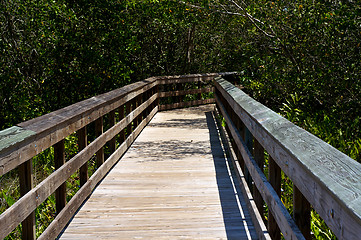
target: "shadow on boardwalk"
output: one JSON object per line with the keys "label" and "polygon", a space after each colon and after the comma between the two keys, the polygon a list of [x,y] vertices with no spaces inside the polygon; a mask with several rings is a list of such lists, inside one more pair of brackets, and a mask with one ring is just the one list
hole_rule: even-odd
{"label": "shadow on boardwalk", "polygon": [[213,112],[205,112],[206,118],[210,136],[211,148],[216,174],[216,178],[218,187],[222,210],[225,227],[228,239],[238,239],[233,233],[238,232],[242,235],[248,235],[249,238],[256,239],[256,235],[249,236],[250,233],[248,228],[254,228],[249,216],[246,216],[242,209],[248,208],[244,202],[240,187],[236,185],[238,181],[234,172],[232,164],[229,159],[226,158],[223,147],[221,143],[221,137],[218,130]]}

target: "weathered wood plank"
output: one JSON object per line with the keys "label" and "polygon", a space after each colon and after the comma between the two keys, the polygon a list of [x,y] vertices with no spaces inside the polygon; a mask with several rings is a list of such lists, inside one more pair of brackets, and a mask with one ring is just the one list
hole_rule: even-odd
{"label": "weathered wood plank", "polygon": [[[126,103],[126,114],[129,114],[132,110],[132,105],[131,101],[130,101]],[[129,136],[132,131],[132,126],[131,122],[129,122],[126,128],[126,136]]]}
{"label": "weathered wood plank", "polygon": [[158,113],[121,160],[116,164],[82,207],[59,239],[89,239],[100,238],[129,239],[139,238],[150,239],[257,239],[248,213],[244,211],[245,207],[239,189],[232,181],[223,151],[208,106],[203,106],[199,108],[181,109],[169,112]]}
{"label": "weathered wood plank", "polygon": [[268,181],[262,170],[259,168],[257,163],[252,156],[241,136],[239,132],[235,127],[224,107],[217,95],[216,96],[216,101],[218,105],[222,115],[226,121],[236,145],[241,153],[249,172],[253,179],[256,186],[267,204],[269,209],[272,213],[279,227],[282,232],[285,239],[304,239],[303,235],[299,229],[283,204],[277,193],[272,186]]}
{"label": "weathered wood plank", "polygon": [[[86,126],[77,131],[78,137],[78,147],[79,151],[83,150],[87,145],[87,128]],[[79,170],[80,186],[83,186],[88,180],[88,162],[85,162],[80,168]]]}
{"label": "weathered wood plank", "polygon": [[[237,158],[236,154],[232,146],[231,148],[229,135],[226,132],[221,123],[219,118],[216,118],[220,132],[222,136],[223,142],[224,147],[225,145],[226,152],[230,155],[228,156],[231,160],[236,174],[239,181],[239,186],[240,186],[244,196],[246,196],[245,199],[246,203],[256,229],[259,239],[271,240],[271,236],[270,236],[266,227],[263,220],[263,201],[262,196],[259,196],[262,201],[261,211],[257,203],[256,198],[252,196],[251,191],[248,187],[246,179],[241,167],[240,162]],[[218,107],[216,112],[217,116],[220,116]],[[256,189],[259,195],[259,192],[255,186],[252,191]]]}
{"label": "weathered wood plank", "polygon": [[120,146],[104,163],[101,167],[96,170],[89,180],[73,197],[63,210],[54,220],[43,233],[39,238],[39,240],[55,239],[61,232],[71,219],[78,209],[91,193],[92,191],[114,165],[126,151],[129,147],[135,140],[142,130],[158,111],[158,108],[154,108],[150,114],[142,121],[138,127]]}
{"label": "weathered wood plank", "polygon": [[[268,161],[269,165],[269,175],[268,175],[270,183],[280,199],[281,197],[281,170],[280,168],[272,158],[273,157],[269,157]],[[273,240],[277,240],[281,239],[281,233],[275,218],[271,210],[268,214],[268,230]]]}
{"label": "weathered wood plank", "polygon": [[[64,140],[61,140],[61,141],[55,144],[54,147],[54,162],[55,170],[56,170],[62,167],[65,162],[65,149]],[[63,209],[66,204],[66,183],[62,183],[56,190],[55,192],[56,204],[56,212],[57,214]]]}
{"label": "weathered wood plank", "polygon": [[[119,117],[119,121],[120,121],[124,118],[125,114],[125,106],[123,105],[118,108]],[[125,131],[124,129],[120,131],[119,136],[119,144],[122,144],[124,142],[125,138]]]}
{"label": "weathered wood plank", "polygon": [[158,82],[158,84],[171,84],[186,83],[190,82],[207,81],[211,81],[216,77],[221,75],[217,73],[212,73],[210,74],[196,74],[179,76],[161,77],[159,77]]}
{"label": "weathered wood plank", "polygon": [[105,143],[111,139],[123,129],[140,114],[146,108],[154,101],[158,98],[156,93],[146,102],[130,113],[125,118],[96,139],[74,157],[68,161],[20,199],[3,213],[0,216],[0,224],[3,228],[0,228],[0,239],[4,238],[43,202],[51,194],[61,185],[78,169],[96,153]]}
{"label": "weathered wood plank", "polygon": [[189,94],[193,94],[204,93],[213,92],[214,90],[213,86],[208,88],[193,89],[187,90],[170,91],[168,92],[161,92],[160,95],[161,98],[165,97],[180,96]]}
{"label": "weathered wood plank", "polygon": [[160,105],[160,111],[168,110],[185,107],[196,106],[201,105],[214,103],[216,101],[213,98],[211,99],[195,100],[193,101],[177,103],[162,105]]}
{"label": "weathered wood plank", "polygon": [[[103,133],[103,118],[101,115],[95,122],[95,136],[98,137],[102,135]],[[96,153],[96,162],[98,169],[104,162],[104,149],[102,146]]]}
{"label": "weathered wood plank", "polygon": [[36,134],[34,131],[28,130],[22,128],[17,126],[14,126],[7,129],[0,131],[0,156],[2,156],[10,149],[16,148],[20,144],[25,140],[31,137]]}
{"label": "weathered wood plank", "polygon": [[238,72],[223,72],[221,73],[217,73],[197,74],[184,75],[168,76],[164,76],[158,77],[158,84],[167,84],[182,83],[191,82],[206,81],[210,81],[214,79],[215,77],[222,76],[233,75],[237,73]]}
{"label": "weathered wood plank", "polygon": [[157,85],[156,78],[149,78],[149,79],[135,83],[102,95],[91,98],[37,118],[18,124],[18,127],[30,131],[22,133],[32,135],[17,143],[16,146],[9,148],[8,151],[0,152],[0,176],[8,172],[27,160],[35,156],[64,138],[98,118],[117,108],[121,105],[137,96],[141,93]]}
{"label": "weathered wood plank", "polygon": [[254,100],[225,80],[219,79],[214,82],[216,87],[242,120],[255,138],[257,139],[297,187],[339,239],[357,239],[361,234],[361,196],[361,165],[355,161],[315,136],[296,126],[273,111]]}
{"label": "weathered wood plank", "polygon": [[[254,149],[253,154],[254,158],[262,172],[263,172],[264,166],[264,158],[265,154],[264,153],[264,149],[260,143],[255,139],[254,140]],[[256,204],[257,208],[261,215],[262,217],[264,213],[264,211],[263,207],[264,203],[263,199],[261,195],[256,187],[253,187],[253,194],[254,200]]]}
{"label": "weathered wood plank", "polygon": [[[114,110],[109,113],[109,127],[111,127],[115,125],[116,121],[115,114],[115,110]],[[116,137],[112,138],[109,142],[109,148],[111,153],[113,153],[115,151],[116,147]]]}
{"label": "weathered wood plank", "polygon": [[[29,192],[33,187],[33,170],[32,159],[28,160],[30,161],[25,162],[19,166],[19,175],[20,191],[20,195],[23,196]],[[36,226],[35,217],[35,212],[33,211],[22,223],[22,239],[25,240],[34,240],[36,239],[36,235],[35,224]]]}
{"label": "weathered wood plank", "polygon": [[306,240],[310,240],[312,239],[311,234],[311,207],[308,201],[307,200],[297,188],[295,185],[293,188],[293,216],[295,220],[296,223],[302,232]]}

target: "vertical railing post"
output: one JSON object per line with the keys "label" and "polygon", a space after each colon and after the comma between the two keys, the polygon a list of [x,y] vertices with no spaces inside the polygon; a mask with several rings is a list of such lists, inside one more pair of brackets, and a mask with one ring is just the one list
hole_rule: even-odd
{"label": "vertical railing post", "polygon": [[160,102],[160,89],[158,84],[157,84],[154,90],[156,90],[153,92],[158,94],[157,99],[155,102],[155,106],[153,107],[159,106]]}
{"label": "vertical railing post", "polygon": [[[150,89],[148,90],[144,93],[143,92],[142,99],[142,103],[145,103],[150,97],[151,96],[150,93],[151,90]],[[149,107],[147,107],[142,113],[143,117],[142,115],[142,119],[145,119],[149,113]]]}
{"label": "vertical railing post", "polygon": [[[32,159],[31,159],[18,166],[20,167],[19,168],[19,172],[20,192],[21,196],[23,196],[29,191],[33,188],[33,174]],[[36,239],[35,220],[35,212],[32,212],[22,223],[22,239],[25,240],[31,240]]]}
{"label": "vertical railing post", "polygon": [[[116,122],[115,115],[115,110],[114,110],[109,113],[109,126],[110,128],[114,126]],[[116,145],[116,137],[113,137],[109,142],[109,147],[110,153],[111,155],[114,151],[115,153]]]}
{"label": "vertical railing post", "polygon": [[[198,89],[201,89],[202,87],[202,82],[200,81],[198,81]],[[201,100],[202,100],[202,93],[198,93],[198,99]]]}
{"label": "vertical railing post", "polygon": [[[175,86],[175,92],[179,91],[180,89],[181,91],[181,88],[179,83],[178,82]],[[181,96],[179,95],[177,96],[176,97],[176,103],[181,103]]]}
{"label": "vertical railing post", "polygon": [[[245,168],[245,164],[242,156],[239,150],[238,151],[238,147],[233,147],[237,156],[238,161],[243,172],[244,172]],[[237,116],[234,123],[236,128],[237,128],[237,131],[238,129],[241,135],[243,131],[244,126],[243,128],[243,123],[238,116]]]}
{"label": "vertical railing post", "polygon": [[[131,111],[134,111],[136,108],[136,97],[132,99],[131,102]],[[136,119],[137,118],[133,119],[131,126],[131,130],[130,133],[133,132],[136,127]]]}
{"label": "vertical railing post", "polygon": [[[84,127],[80,129],[77,131],[78,137],[78,146],[79,152],[87,146],[87,128],[85,125]],[[88,180],[88,164],[86,161],[80,168],[79,170],[80,186],[83,186]]]}
{"label": "vertical railing post", "polygon": [[[181,102],[179,103],[184,102],[185,98],[185,95],[180,95],[179,98],[179,102]],[[187,84],[183,83],[180,83],[179,86],[180,86],[180,90],[185,90],[185,85]]]}
{"label": "vertical railing post", "polygon": [[293,216],[297,225],[301,231],[304,236],[306,240],[310,240],[311,238],[310,228],[311,224],[311,220],[310,209],[311,209],[310,204],[307,200],[295,185],[294,184],[293,191]]}
{"label": "vertical railing post", "polygon": [[[132,105],[131,101],[128,101],[126,104],[126,115],[128,116],[129,114],[132,110]],[[132,123],[130,122],[127,126],[126,134],[127,138],[131,133],[132,129]]]}
{"label": "vertical railing post", "polygon": [[[281,197],[281,170],[280,168],[274,160],[270,157],[269,158],[269,181],[279,197]],[[280,230],[275,219],[270,210],[270,206],[267,207],[269,208],[268,215],[268,230],[272,239],[275,240],[279,240],[281,237]]]}
{"label": "vertical railing post", "polygon": [[[59,169],[65,162],[65,154],[64,139],[54,145],[54,161],[55,169]],[[55,191],[56,205],[56,212],[58,215],[60,211],[65,207],[66,203],[66,183],[64,183]]]}
{"label": "vertical railing post", "polygon": [[[122,105],[118,108],[119,117],[119,121],[121,121],[124,117],[124,109],[125,111],[124,107],[126,106]],[[119,144],[122,144],[125,140],[125,130],[123,129],[119,134]]]}
{"label": "vertical railing post", "polygon": [[[251,154],[253,151],[253,137],[250,131],[245,127],[244,128],[244,140],[247,147]],[[247,167],[245,166],[244,172],[246,180],[248,185],[252,192],[252,179]]]}
{"label": "vertical railing post", "polygon": [[[143,94],[141,94],[137,96],[136,99],[136,104],[135,109],[139,107],[141,105],[142,97]],[[139,114],[136,118],[136,124],[135,128],[139,125],[142,119],[142,114]]]}
{"label": "vertical railing post", "polygon": [[[102,116],[95,120],[95,132],[97,138],[103,134],[103,118]],[[96,153],[96,159],[97,167],[99,168],[104,162],[104,149],[102,146]]]}
{"label": "vertical railing post", "polygon": [[[254,158],[257,163],[257,164],[262,171],[263,173],[264,165],[264,149],[260,143],[254,137]],[[259,191],[256,186],[253,186],[253,195],[255,203],[260,214],[263,217],[264,210],[263,209],[264,202],[262,197]]]}

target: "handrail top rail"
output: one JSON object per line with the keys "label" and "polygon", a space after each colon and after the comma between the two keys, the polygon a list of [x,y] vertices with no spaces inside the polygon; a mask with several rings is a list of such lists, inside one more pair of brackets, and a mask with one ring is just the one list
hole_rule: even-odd
{"label": "handrail top rail", "polygon": [[[294,183],[302,179],[305,190],[307,187],[313,197],[318,195],[311,192],[321,191],[311,184],[316,182],[333,196],[333,200],[338,202],[342,209],[334,209],[330,210],[329,217],[334,218],[336,214],[342,219],[343,213],[338,211],[347,211],[355,217],[353,219],[361,226],[361,164],[351,158],[307,131],[297,126],[280,115],[255,100],[238,88],[223,78],[219,77],[215,79],[215,84],[224,89],[228,96],[235,101],[231,104],[232,107],[242,119],[246,118],[250,121],[243,121],[245,125],[252,134],[262,145]],[[308,174],[308,176],[298,177],[299,171],[295,166],[301,166]],[[266,146],[273,140],[275,144]],[[316,201],[328,201],[324,199],[317,199]]]}
{"label": "handrail top rail", "polygon": [[[73,132],[85,125],[85,121],[92,121],[118,107],[113,104],[133,92],[139,91],[148,85],[152,87],[157,84],[157,77],[153,77],[133,83],[106,93],[101,94],[76,103],[30,120],[23,122],[4,130],[0,131],[0,176],[6,173],[30,158],[41,152],[63,138],[56,133],[63,129],[69,128],[67,132]],[[51,140],[53,142],[44,144],[44,136],[49,136],[47,141]],[[23,154],[27,159],[19,159]]]}
{"label": "handrail top rail", "polygon": [[233,71],[235,72],[229,72],[211,73],[206,73],[190,74],[182,75],[164,76],[157,76],[156,78],[159,80],[169,80],[183,78],[192,78],[209,77],[216,77],[221,76],[234,75],[239,73],[237,72]]}
{"label": "handrail top rail", "polygon": [[[218,76],[222,76],[236,74],[236,72],[227,72],[223,73],[216,73],[196,74],[169,76],[161,76],[151,77],[93,97],[84,100],[30,120],[20,123],[15,126],[0,131],[0,176],[27,160],[19,159],[20,155],[30,158],[34,156],[61,139],[62,137],[57,136],[57,132],[61,129],[69,128],[68,132],[75,131],[85,125],[84,121],[90,122],[103,115],[119,107],[114,104],[123,98],[127,101],[133,98],[136,91],[144,91],[159,84],[166,84],[170,81],[180,79],[198,80],[203,79],[211,80]],[[42,145],[46,148],[40,147],[36,142],[41,142],[44,136],[49,136],[52,143]]]}
{"label": "handrail top rail", "polygon": [[[54,124],[49,124],[49,121],[43,121],[46,120],[51,119],[58,125],[63,122],[76,116],[82,115],[101,107],[102,105],[116,100],[131,92],[133,92],[145,86],[158,80],[168,80],[184,78],[214,77],[235,74],[237,72],[226,72],[222,73],[215,73],[195,74],[168,76],[161,76],[151,77],[144,80],[133,83],[111,91],[84,100],[46,114],[20,123],[15,126],[0,131],[0,157],[11,148],[16,147],[21,142],[33,135],[38,134],[51,128],[54,127]],[[78,111],[74,111],[75,108]]]}

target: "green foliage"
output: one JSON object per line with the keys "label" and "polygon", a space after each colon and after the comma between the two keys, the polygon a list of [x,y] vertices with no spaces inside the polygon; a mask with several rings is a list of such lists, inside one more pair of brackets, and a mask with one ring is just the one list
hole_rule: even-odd
{"label": "green foliage", "polygon": [[[361,63],[360,59],[361,25],[361,5],[359,1],[267,1],[263,0],[237,1],[214,0],[164,1],[160,0],[92,1],[79,0],[41,1],[0,0],[0,130],[90,97],[150,76],[208,72],[240,71],[240,81],[250,95],[303,128],[314,134],[361,163],[361,126],[360,121]],[[49,148],[33,159],[36,184],[53,172],[53,149]],[[18,191],[8,192],[11,182],[4,183],[3,179],[15,178],[14,174],[1,177],[1,212],[19,196]],[[53,199],[49,198],[38,210],[40,233],[54,213]],[[70,159],[78,150],[75,135],[66,138],[66,158]],[[285,195],[282,200],[291,212],[290,190],[292,185],[285,176],[282,187]],[[331,236],[313,215],[313,228],[316,238]],[[79,181],[74,174],[67,184],[69,189],[69,199],[77,190]],[[89,161],[89,174],[95,171],[95,163],[93,159]],[[186,96],[185,100],[190,101],[199,98],[197,94]],[[210,98],[212,94],[202,94],[202,98]],[[162,100],[171,102],[172,98]]]}
{"label": "green foliage", "polygon": [[320,219],[319,215],[313,211],[311,211],[311,230],[314,234],[315,239],[320,240],[326,240],[324,239],[331,240],[335,240],[337,239],[332,232],[328,229],[326,225],[322,219]]}

